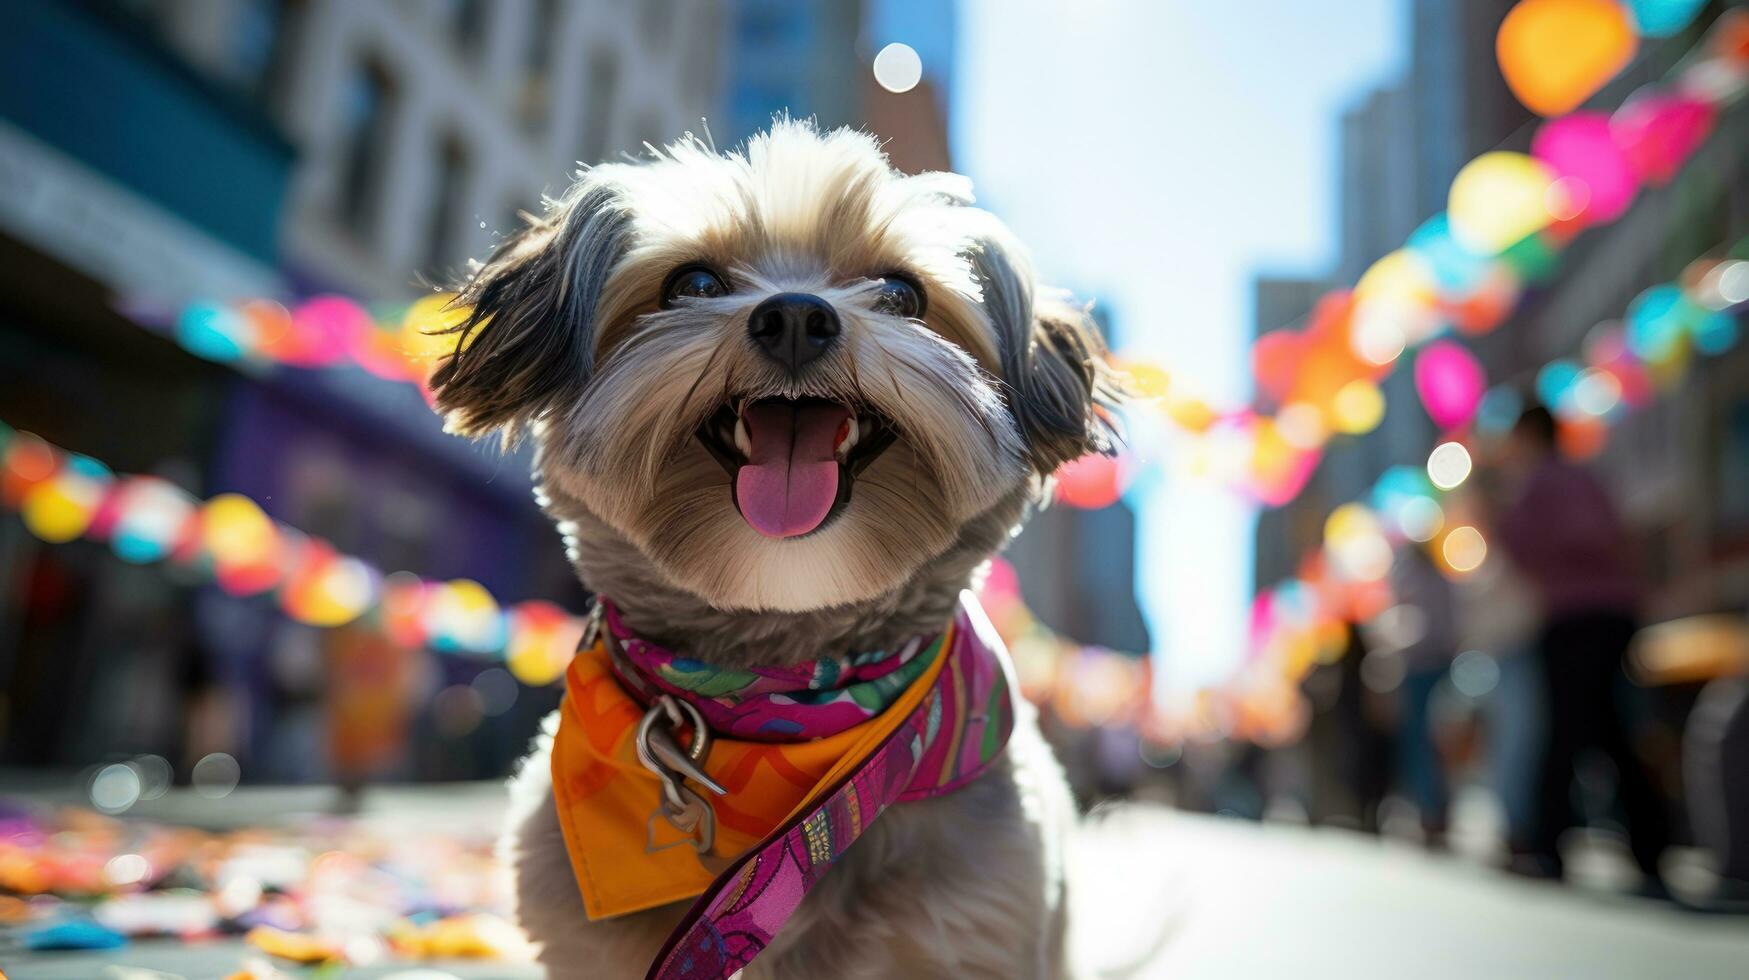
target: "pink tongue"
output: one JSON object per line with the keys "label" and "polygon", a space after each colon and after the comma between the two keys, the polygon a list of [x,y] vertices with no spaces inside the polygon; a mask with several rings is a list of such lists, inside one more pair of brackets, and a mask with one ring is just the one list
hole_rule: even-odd
{"label": "pink tongue", "polygon": [[749,460],[738,470],[736,488],[738,505],[745,520],[757,531],[769,537],[782,538],[806,534],[819,526],[831,509],[838,492],[839,465],[834,454],[836,439],[850,412],[844,406],[822,403],[803,404],[767,403],[749,406],[742,415],[750,445]]}

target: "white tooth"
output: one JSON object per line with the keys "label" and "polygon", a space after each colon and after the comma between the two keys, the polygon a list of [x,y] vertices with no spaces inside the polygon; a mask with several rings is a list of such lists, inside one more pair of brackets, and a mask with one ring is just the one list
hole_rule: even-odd
{"label": "white tooth", "polygon": [[751,453],[750,442],[743,416],[737,416],[733,434],[734,445],[744,458],[750,458]]}
{"label": "white tooth", "polygon": [[847,455],[855,446],[859,440],[859,423],[855,416],[847,420],[846,434],[836,449],[836,454],[841,458]]}

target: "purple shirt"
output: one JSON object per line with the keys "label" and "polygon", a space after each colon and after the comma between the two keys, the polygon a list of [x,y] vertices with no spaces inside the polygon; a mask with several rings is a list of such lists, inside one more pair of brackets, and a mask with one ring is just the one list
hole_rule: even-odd
{"label": "purple shirt", "polygon": [[1597,612],[1633,613],[1640,594],[1631,561],[1627,535],[1607,492],[1591,473],[1577,465],[1551,455],[1532,471],[1519,498],[1499,520],[1499,536],[1511,559],[1540,592],[1549,616]]}

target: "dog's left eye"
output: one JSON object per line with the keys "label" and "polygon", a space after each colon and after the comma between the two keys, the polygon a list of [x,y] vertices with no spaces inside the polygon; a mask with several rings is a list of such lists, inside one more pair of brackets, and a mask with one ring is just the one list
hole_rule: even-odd
{"label": "dog's left eye", "polygon": [[691,265],[682,267],[669,274],[662,287],[661,306],[665,309],[672,307],[676,299],[683,297],[702,298],[714,298],[726,295],[729,289],[720,275],[703,265]]}
{"label": "dog's left eye", "polygon": [[922,289],[908,277],[894,274],[883,278],[873,306],[879,311],[908,319],[920,317],[926,309],[926,300]]}

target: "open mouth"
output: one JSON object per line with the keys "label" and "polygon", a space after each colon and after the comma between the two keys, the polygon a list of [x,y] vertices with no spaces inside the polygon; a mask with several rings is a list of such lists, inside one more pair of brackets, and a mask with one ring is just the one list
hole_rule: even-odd
{"label": "open mouth", "polygon": [[892,422],[871,411],[819,398],[790,399],[780,397],[726,402],[696,430],[697,439],[729,473],[733,503],[750,526],[769,538],[789,538],[810,534],[823,526],[849,502],[854,479],[897,438]]}

